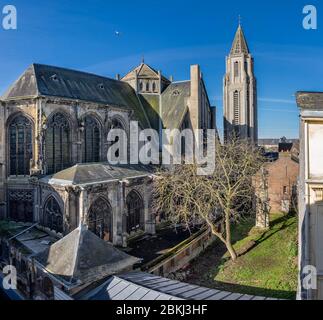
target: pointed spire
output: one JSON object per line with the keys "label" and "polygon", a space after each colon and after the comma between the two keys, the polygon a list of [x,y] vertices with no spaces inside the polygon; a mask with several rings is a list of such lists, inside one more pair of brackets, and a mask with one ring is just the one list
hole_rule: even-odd
{"label": "pointed spire", "polygon": [[249,54],[249,50],[247,42],[245,38],[243,30],[241,24],[241,18],[239,15],[239,25],[237,30],[235,36],[230,54],[234,55],[239,54]]}

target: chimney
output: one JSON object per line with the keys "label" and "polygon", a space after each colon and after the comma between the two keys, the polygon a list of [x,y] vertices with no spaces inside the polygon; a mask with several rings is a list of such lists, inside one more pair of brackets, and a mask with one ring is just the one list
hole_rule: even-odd
{"label": "chimney", "polygon": [[189,108],[190,118],[192,126],[192,129],[195,130],[200,128],[200,120],[201,88],[201,77],[200,66],[198,65],[192,65],[190,71],[190,82],[191,90]]}
{"label": "chimney", "polygon": [[170,82],[173,82],[174,80],[172,74],[169,78]]}
{"label": "chimney", "polygon": [[116,74],[116,80],[120,81],[121,77],[120,78],[120,74]]}

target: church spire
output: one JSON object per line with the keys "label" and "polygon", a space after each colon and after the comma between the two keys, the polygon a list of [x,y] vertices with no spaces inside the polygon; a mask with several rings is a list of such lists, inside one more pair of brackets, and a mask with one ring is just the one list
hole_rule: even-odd
{"label": "church spire", "polygon": [[249,54],[249,50],[247,42],[245,38],[243,30],[241,24],[241,19],[239,15],[239,25],[237,30],[235,36],[231,50],[230,54],[234,55],[239,54]]}

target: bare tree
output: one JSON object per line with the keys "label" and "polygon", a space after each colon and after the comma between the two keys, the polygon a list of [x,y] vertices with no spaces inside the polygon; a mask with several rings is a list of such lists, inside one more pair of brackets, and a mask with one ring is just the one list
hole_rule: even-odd
{"label": "bare tree", "polygon": [[232,233],[231,235],[232,224],[238,220],[244,213],[252,211],[252,202],[253,194],[252,177],[260,168],[263,162],[260,152],[253,146],[237,139],[233,139],[224,145],[218,143],[214,151],[215,155],[215,169],[213,173],[207,176],[197,174],[198,164],[188,165],[179,165],[174,167],[170,170],[162,170],[157,173],[155,181],[154,194],[154,205],[157,212],[163,212],[173,223],[184,223],[189,227],[196,223],[203,223],[209,226],[213,235],[219,238],[225,245],[231,256],[232,260],[237,260],[237,255],[232,244]]}

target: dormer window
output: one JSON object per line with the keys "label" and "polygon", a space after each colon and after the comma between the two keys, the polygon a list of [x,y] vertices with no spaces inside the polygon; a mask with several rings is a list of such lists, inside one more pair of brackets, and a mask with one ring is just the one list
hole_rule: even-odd
{"label": "dormer window", "polygon": [[56,82],[58,82],[58,80],[59,80],[57,75],[55,74],[51,76],[50,79]]}
{"label": "dormer window", "polygon": [[174,90],[172,94],[173,96],[177,96],[180,95],[180,91],[178,90]]}

